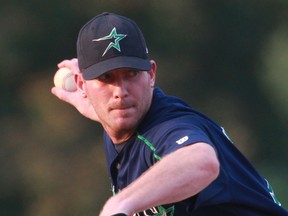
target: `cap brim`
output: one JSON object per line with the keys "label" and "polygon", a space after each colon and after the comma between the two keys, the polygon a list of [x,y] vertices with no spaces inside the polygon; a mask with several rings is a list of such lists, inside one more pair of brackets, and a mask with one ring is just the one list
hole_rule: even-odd
{"label": "cap brim", "polygon": [[110,71],[117,69],[124,68],[130,68],[139,70],[144,71],[149,71],[152,67],[152,66],[149,60],[139,58],[135,57],[119,56],[93,65],[85,69],[82,69],[83,77],[85,80],[89,80],[94,79],[107,72]]}

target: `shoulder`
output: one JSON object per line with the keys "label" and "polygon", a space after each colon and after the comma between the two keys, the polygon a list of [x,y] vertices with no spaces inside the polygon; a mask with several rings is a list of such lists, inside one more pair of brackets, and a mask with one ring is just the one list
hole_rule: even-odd
{"label": "shoulder", "polygon": [[205,123],[198,119],[192,116],[182,116],[184,117],[173,118],[164,122],[158,124],[146,131],[142,133],[138,131],[138,138],[147,145],[151,149],[161,157],[183,147],[196,143],[200,142],[204,142],[212,145],[212,142],[209,137],[205,131],[204,126],[205,128]]}
{"label": "shoulder", "polygon": [[173,124],[185,123],[190,124],[197,124],[201,125],[205,124],[205,122],[209,121],[213,122],[208,117],[194,109],[184,101],[177,97],[165,95],[160,89],[156,88],[154,91],[153,99],[150,108],[148,112],[145,116],[138,128],[139,131],[145,131],[153,127],[173,126]]}

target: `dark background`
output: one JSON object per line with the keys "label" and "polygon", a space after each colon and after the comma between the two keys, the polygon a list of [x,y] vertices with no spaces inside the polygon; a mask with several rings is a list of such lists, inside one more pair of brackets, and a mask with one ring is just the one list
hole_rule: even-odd
{"label": "dark background", "polygon": [[76,39],[81,26],[96,15],[104,11],[116,12],[134,19],[142,29],[145,34],[151,57],[158,62],[157,84],[170,94],[178,96],[184,99],[195,108],[206,114],[225,127],[233,141],[256,167],[271,183],[277,196],[284,207],[288,206],[288,180],[287,159],[288,145],[286,140],[288,113],[288,62],[288,2],[284,0],[207,0],[175,1],[165,0],[127,1],[57,0],[42,1],[30,0],[11,0],[0,3],[0,71],[1,104],[0,117],[1,136],[0,149],[0,216],[88,216],[97,215],[106,199],[111,195],[102,144],[102,128],[97,124],[79,115],[75,109],[54,97],[50,92],[57,63],[76,56]]}

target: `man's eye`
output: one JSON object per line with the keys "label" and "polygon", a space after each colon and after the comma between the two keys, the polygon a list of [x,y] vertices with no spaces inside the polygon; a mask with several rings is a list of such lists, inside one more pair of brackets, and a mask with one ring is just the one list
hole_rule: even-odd
{"label": "man's eye", "polygon": [[134,77],[138,75],[139,73],[139,71],[137,70],[129,70],[127,74],[129,77]]}
{"label": "man's eye", "polygon": [[103,74],[97,78],[101,81],[108,81],[112,79],[112,77],[109,73],[105,73]]}

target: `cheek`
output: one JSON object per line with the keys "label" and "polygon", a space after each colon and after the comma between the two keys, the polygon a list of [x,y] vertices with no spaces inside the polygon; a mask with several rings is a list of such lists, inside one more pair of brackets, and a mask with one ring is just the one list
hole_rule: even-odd
{"label": "cheek", "polygon": [[95,110],[96,106],[97,108],[103,106],[103,104],[107,103],[105,101],[105,97],[101,97],[101,95],[99,94],[93,93],[89,93],[87,94],[89,101],[90,99],[90,102],[93,106]]}
{"label": "cheek", "polygon": [[98,117],[100,122],[102,122],[104,117],[105,119],[108,115],[108,110],[106,104],[109,103],[105,101],[104,98],[99,97],[99,95],[96,96],[92,94],[93,95],[89,95],[88,93],[88,97],[93,108]]}
{"label": "cheek", "polygon": [[145,85],[145,87],[143,87],[142,91],[138,92],[139,93],[138,97],[142,111],[146,112],[145,111],[149,108],[152,98],[153,92],[153,87],[152,89],[150,85]]}
{"label": "cheek", "polygon": [[96,111],[100,108],[101,108],[102,105],[106,103],[105,98],[108,98],[100,92],[98,89],[93,88],[93,86],[91,87],[92,86],[87,86],[85,91],[88,99],[92,105],[95,111]]}

